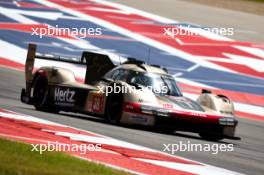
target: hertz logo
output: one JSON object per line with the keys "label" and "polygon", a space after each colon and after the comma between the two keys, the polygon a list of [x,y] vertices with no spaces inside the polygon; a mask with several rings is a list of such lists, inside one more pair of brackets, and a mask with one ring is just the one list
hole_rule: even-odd
{"label": "hertz logo", "polygon": [[67,90],[63,90],[59,88],[55,88],[55,93],[54,100],[60,102],[74,103],[75,101],[74,99],[75,95],[75,91],[70,91],[69,87]]}

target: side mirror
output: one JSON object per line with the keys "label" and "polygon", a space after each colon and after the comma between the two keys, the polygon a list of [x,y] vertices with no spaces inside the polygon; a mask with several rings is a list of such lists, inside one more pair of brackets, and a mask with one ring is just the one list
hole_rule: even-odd
{"label": "side mirror", "polygon": [[206,93],[211,94],[213,92],[211,91],[206,89],[202,89],[202,92],[200,93],[205,94]]}

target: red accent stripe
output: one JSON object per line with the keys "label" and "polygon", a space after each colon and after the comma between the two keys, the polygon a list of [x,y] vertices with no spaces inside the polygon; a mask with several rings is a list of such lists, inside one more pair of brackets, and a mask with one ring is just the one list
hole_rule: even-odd
{"label": "red accent stripe", "polygon": [[[201,114],[197,112],[190,112],[182,110],[172,109],[171,110],[171,116],[179,119],[183,121],[188,121],[192,124],[204,123],[207,124],[219,125],[219,118],[224,117],[224,116],[219,115],[205,114]],[[142,104],[138,103],[134,103],[128,102],[123,105],[124,107],[124,111],[127,112],[134,114],[151,115],[153,114],[147,114],[142,112],[140,108]],[[128,106],[132,107],[133,105],[133,109],[130,109]],[[152,107],[150,103],[150,105],[146,104],[143,105],[146,105]],[[159,108],[163,108],[162,106]],[[194,119],[195,117],[195,121]]]}
{"label": "red accent stripe", "polygon": [[0,66],[8,67],[8,68],[20,70],[24,70],[24,66],[25,68],[24,64],[19,63],[5,58],[0,57]]}
{"label": "red accent stripe", "polygon": [[30,8],[30,9],[35,8],[48,9],[52,9],[49,7],[45,6],[34,3],[28,2],[22,2],[16,1],[17,6],[19,6],[25,8]]}

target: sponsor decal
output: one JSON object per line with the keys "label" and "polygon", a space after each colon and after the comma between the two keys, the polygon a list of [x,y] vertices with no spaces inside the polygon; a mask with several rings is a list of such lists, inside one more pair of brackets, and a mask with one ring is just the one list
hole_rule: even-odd
{"label": "sponsor decal", "polygon": [[204,112],[203,108],[196,102],[191,100],[187,98],[181,98],[169,97],[168,100],[173,103],[181,107],[181,108],[191,110]]}
{"label": "sponsor decal", "polygon": [[92,103],[92,112],[98,112],[102,111],[103,107],[103,101],[104,103],[103,98],[103,96],[93,96]]}
{"label": "sponsor decal", "polygon": [[168,109],[173,109],[173,105],[168,103],[164,104],[163,103],[163,108]]}
{"label": "sponsor decal", "polygon": [[147,121],[147,118],[140,116],[133,116],[131,117],[133,121],[144,123],[148,122]]}
{"label": "sponsor decal", "polygon": [[207,117],[206,114],[198,113],[191,113],[192,116],[203,117]]}
{"label": "sponsor decal", "polygon": [[54,93],[54,98],[55,104],[63,105],[67,104],[65,105],[73,105],[75,102],[75,96],[76,92],[72,90],[71,91],[68,87],[65,91],[65,89],[58,88],[55,88]]}

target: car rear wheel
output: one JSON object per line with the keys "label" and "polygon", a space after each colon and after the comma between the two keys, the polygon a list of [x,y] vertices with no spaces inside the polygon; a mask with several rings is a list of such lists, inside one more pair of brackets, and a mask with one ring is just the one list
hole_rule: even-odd
{"label": "car rear wheel", "polygon": [[106,112],[106,117],[108,122],[112,124],[119,124],[122,114],[123,95],[122,94],[118,94],[112,93],[114,94],[110,94],[107,99]]}
{"label": "car rear wheel", "polygon": [[34,81],[33,86],[34,90],[33,91],[33,101],[35,109],[41,111],[56,113],[60,111],[54,107],[50,105],[49,106],[48,99],[48,81],[46,77],[43,77],[39,75],[38,74]]}

